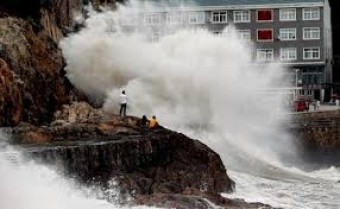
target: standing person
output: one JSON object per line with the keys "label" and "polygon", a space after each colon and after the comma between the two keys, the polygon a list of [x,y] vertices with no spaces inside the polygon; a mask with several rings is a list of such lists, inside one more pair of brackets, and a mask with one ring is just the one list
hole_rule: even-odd
{"label": "standing person", "polygon": [[316,111],[316,109],[317,105],[315,99],[313,102],[314,111]]}
{"label": "standing person", "polygon": [[124,89],[120,95],[120,106],[121,104],[120,109],[120,117],[123,113],[123,116],[126,116],[127,98],[127,96]]}
{"label": "standing person", "polygon": [[316,101],[317,110],[321,110],[320,109],[321,104],[319,100]]}
{"label": "standing person", "polygon": [[156,117],[157,116],[152,116],[152,120],[151,118],[149,125],[149,128],[155,128],[159,126],[157,125],[159,125],[157,120]]}
{"label": "standing person", "polygon": [[147,126],[147,120],[148,122],[146,115],[143,115],[141,121],[141,125],[140,123],[141,128],[146,128]]}

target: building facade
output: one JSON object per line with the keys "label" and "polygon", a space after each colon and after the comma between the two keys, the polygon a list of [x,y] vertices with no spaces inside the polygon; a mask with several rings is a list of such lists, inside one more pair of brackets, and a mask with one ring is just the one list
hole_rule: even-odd
{"label": "building facade", "polygon": [[328,99],[332,92],[331,86],[332,80],[332,32],[330,16],[330,8],[328,0],[225,0],[194,0],[194,6],[189,6],[183,3],[179,0],[173,1],[154,1],[158,3],[157,10],[144,11],[134,18],[133,15],[126,26],[134,22],[141,26],[143,31],[149,31],[150,39],[154,41],[169,31],[180,27],[191,28],[205,28],[216,34],[222,33],[225,27],[232,24],[236,27],[242,38],[250,41],[254,47],[254,51],[253,55],[255,63],[262,64],[275,61],[279,61],[287,66],[287,79],[290,79],[292,87],[303,87],[299,91],[299,95],[323,101]]}

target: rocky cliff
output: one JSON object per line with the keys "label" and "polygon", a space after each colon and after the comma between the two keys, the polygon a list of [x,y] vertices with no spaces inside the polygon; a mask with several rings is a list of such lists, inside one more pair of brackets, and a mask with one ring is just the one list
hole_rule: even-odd
{"label": "rocky cliff", "polygon": [[[2,76],[1,77],[2,84],[0,86],[0,111],[4,117],[0,119],[0,126],[14,126],[22,121],[37,124],[50,123],[54,112],[61,107],[61,105],[77,99],[79,95],[65,77],[65,73],[63,69],[65,65],[62,55],[62,53],[58,47],[58,41],[71,30],[74,23],[74,18],[77,13],[81,13],[84,4],[88,4],[90,1],[78,0],[5,0],[0,2],[0,64]],[[93,0],[92,3],[98,9],[100,5],[113,4],[114,0]]]}
{"label": "rocky cliff", "polygon": [[[11,126],[16,125],[21,121],[25,121],[36,124],[50,121],[56,109],[60,108],[61,104],[67,103],[72,100],[73,88],[64,76],[63,67],[63,60],[61,52],[58,48],[57,44],[43,31],[38,31],[30,21],[18,18],[6,17],[8,18],[0,18],[0,27],[1,65],[5,68],[17,82],[6,84],[7,92],[18,92],[14,98],[9,97],[4,94],[0,94],[0,98],[3,102],[1,106],[5,106],[6,117],[0,124],[2,126]],[[17,110],[15,113],[13,109]],[[20,115],[13,115],[14,113]]]}
{"label": "rocky cliff", "polygon": [[77,105],[65,106],[64,110],[55,114],[57,120],[52,127],[42,127],[28,126],[9,129],[14,143],[18,143],[27,147],[29,152],[53,163],[61,159],[68,171],[77,175],[85,182],[94,179],[106,180],[114,176],[119,179],[121,187],[136,194],[171,193],[180,193],[187,189],[205,190],[211,192],[223,192],[232,191],[234,183],[229,179],[219,155],[198,141],[190,139],[182,134],[170,131],[162,127],[154,129],[140,128],[140,119],[132,117],[121,117],[102,113],[91,108],[84,103],[77,103]]}

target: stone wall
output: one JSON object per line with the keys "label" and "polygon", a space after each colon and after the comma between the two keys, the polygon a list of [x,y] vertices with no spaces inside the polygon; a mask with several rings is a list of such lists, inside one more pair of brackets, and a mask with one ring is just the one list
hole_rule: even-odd
{"label": "stone wall", "polygon": [[338,159],[340,159],[340,111],[328,111],[324,112],[317,112],[301,114],[298,114],[294,116],[291,122],[293,126],[288,130],[292,132],[296,140],[295,140],[302,157],[311,162],[316,163],[322,163],[335,165],[339,165],[340,163]]}

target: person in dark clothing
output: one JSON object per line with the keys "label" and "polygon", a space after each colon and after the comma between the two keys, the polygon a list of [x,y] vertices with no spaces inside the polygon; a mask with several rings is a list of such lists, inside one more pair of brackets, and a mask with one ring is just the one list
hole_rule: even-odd
{"label": "person in dark clothing", "polygon": [[144,134],[147,132],[148,128],[148,120],[146,116],[147,115],[143,115],[141,120],[140,121],[140,125],[139,123],[140,127],[141,133]]}
{"label": "person in dark clothing", "polygon": [[142,128],[146,128],[147,126],[147,119],[146,115],[143,115],[141,121],[141,125],[140,123],[141,127]]}

